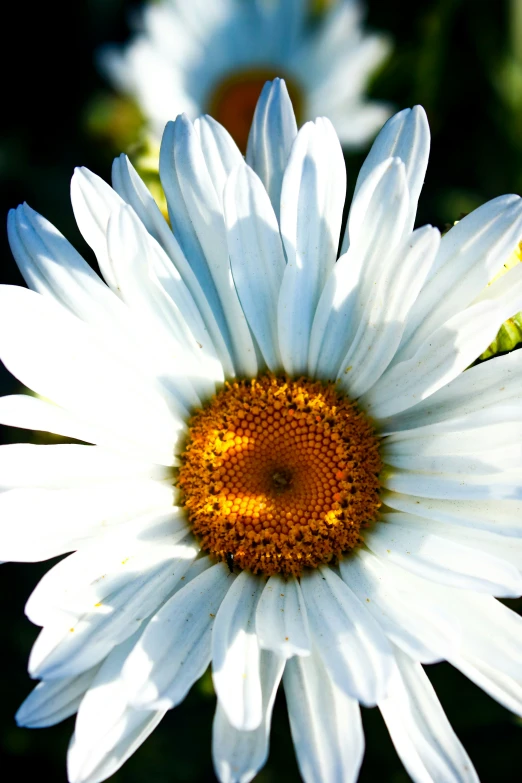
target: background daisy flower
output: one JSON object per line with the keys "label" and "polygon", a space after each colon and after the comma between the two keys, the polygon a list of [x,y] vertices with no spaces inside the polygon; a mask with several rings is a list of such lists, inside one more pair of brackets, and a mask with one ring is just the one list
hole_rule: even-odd
{"label": "background daisy flower", "polygon": [[2,287],[0,356],[14,375],[40,396],[2,397],[0,419],[4,424],[53,432],[96,445],[3,446],[2,560],[39,560],[77,549],[46,573],[27,603],[28,618],[43,627],[29,659],[30,674],[42,681],[20,709],[17,719],[25,725],[47,726],[79,710],[68,759],[70,781],[99,782],[116,771],[211,664],[218,701],[213,736],[214,766],[220,780],[250,781],[266,761],[272,706],[282,677],[301,777],[306,781],[356,780],[364,748],[358,704],[379,707],[399,755],[413,780],[477,780],[472,764],[447,720],[421,665],[446,659],[510,710],[520,715],[520,618],[494,598],[520,596],[520,351],[466,370],[491,341],[502,323],[522,307],[522,270],[519,264],[489,286],[522,231],[522,202],[518,196],[500,196],[464,218],[443,237],[431,225],[412,230],[429,151],[429,129],[421,107],[400,112],[383,127],[359,175],[343,239],[339,236],[346,188],[342,150],[331,123],[323,117],[298,129],[283,81],[266,84],[256,110],[246,163],[226,130],[209,117],[168,123],[159,164],[173,232],[125,155],[113,163],[113,188],[84,168],[76,171],[70,190],[77,223],[98,261],[105,284],[55,228],[24,204],[9,216],[12,252],[30,288]]}
{"label": "background daisy flower", "polygon": [[331,119],[344,146],[359,147],[372,137],[391,112],[386,104],[365,99],[364,92],[370,76],[383,61],[390,48],[386,36],[362,33],[364,5],[356,0],[337,0],[327,3],[322,14],[312,18],[312,4],[304,0],[227,0],[187,2],[175,0],[163,0],[159,3],[147,3],[135,18],[136,31],[133,39],[123,47],[107,47],[99,53],[102,68],[116,88],[136,101],[155,140],[159,143],[166,123],[183,111],[192,119],[207,112],[226,127],[244,152],[255,106],[264,82],[277,76],[285,76],[299,124],[323,114]]}

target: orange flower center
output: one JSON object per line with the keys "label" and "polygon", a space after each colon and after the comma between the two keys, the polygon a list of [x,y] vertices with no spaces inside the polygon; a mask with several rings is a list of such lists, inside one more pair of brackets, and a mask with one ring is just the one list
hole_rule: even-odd
{"label": "orange flower center", "polygon": [[376,519],[379,506],[379,474],[381,467],[377,437],[369,420],[353,402],[339,394],[333,385],[305,379],[292,380],[267,374],[257,379],[226,384],[204,409],[197,411],[190,421],[189,437],[179,473],[178,483],[193,530],[204,548],[218,558],[255,573],[299,575],[305,567],[313,567],[329,562],[361,543],[361,529]]}
{"label": "orange flower center", "polygon": [[[283,75],[267,68],[255,68],[229,75],[216,85],[207,101],[207,113],[224,126],[232,136],[242,152],[246,152],[248,137],[254,114],[255,108],[263,86],[267,81]],[[298,125],[302,119],[303,95],[298,85],[292,79],[285,76],[285,81],[295,112]]]}

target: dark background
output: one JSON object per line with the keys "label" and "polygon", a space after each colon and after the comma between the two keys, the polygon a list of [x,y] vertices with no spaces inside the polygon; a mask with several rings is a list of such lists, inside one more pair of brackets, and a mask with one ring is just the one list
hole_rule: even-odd
{"label": "dark background", "polygon": [[[395,41],[394,53],[370,86],[372,95],[394,103],[399,108],[422,102],[427,111],[432,129],[432,152],[417,223],[429,222],[442,228],[485,201],[502,193],[522,191],[522,30],[517,37],[513,13],[517,0],[369,0],[368,26],[389,32]],[[111,137],[93,129],[110,93],[93,65],[93,51],[103,42],[125,40],[128,31],[126,16],[134,4],[125,0],[77,0],[67,3],[11,2],[3,8],[2,87],[3,120],[0,153],[1,209],[2,221],[8,209],[24,200],[54,223],[91,261],[92,257],[76,229],[69,201],[69,180],[75,165],[86,165],[108,180],[112,159],[118,151]],[[58,783],[65,780],[65,754],[74,719],[47,730],[17,729],[12,716],[32,685],[25,670],[29,651],[38,631],[23,615],[24,602],[50,563],[32,565],[6,564],[0,570],[0,767],[4,780],[41,778]],[[427,668],[446,712],[474,762],[483,783],[509,783],[520,780],[521,721],[507,712],[445,663]],[[112,779],[116,783],[214,781],[210,757],[210,736],[214,699],[208,677],[195,687],[183,705],[170,713],[143,746]],[[364,710],[367,750],[360,780],[400,783],[409,779],[397,758],[377,710]],[[261,782],[299,780],[282,695],[276,703],[269,763],[257,779]],[[2,231],[1,282],[22,284]],[[365,154],[347,155],[349,195]],[[3,394],[17,387],[2,367],[0,389]],[[5,433],[5,440],[31,437],[31,433]]]}

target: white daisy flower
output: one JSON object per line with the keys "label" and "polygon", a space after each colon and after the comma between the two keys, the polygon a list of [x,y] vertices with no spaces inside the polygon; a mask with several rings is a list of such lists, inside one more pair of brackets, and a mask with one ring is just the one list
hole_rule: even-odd
{"label": "white daisy flower", "polygon": [[40,396],[14,395],[0,399],[1,423],[64,435],[93,445],[7,445],[0,449],[2,483],[0,559],[34,561],[72,552],[46,574],[27,602],[27,616],[43,628],[30,654],[29,673],[41,681],[17,713],[22,726],[48,726],[78,711],[68,758],[70,783],[97,783],[116,771],[211,664],[217,701],[212,750],[216,773],[222,783],[251,781],[267,759],[272,707],[279,682],[283,681],[298,764],[305,783],[356,781],[364,750],[359,704],[379,706],[399,755],[414,781],[476,782],[472,763],[449,724],[421,665],[446,659],[515,714],[522,714],[522,619],[495,599],[522,594],[521,351],[467,369],[493,338],[502,322],[522,308],[522,265],[487,286],[522,233],[522,200],[513,194],[494,199],[465,218],[442,238],[431,225],[412,230],[428,158],[429,130],[422,108],[399,112],[384,126],[360,172],[337,261],[346,179],[341,146],[328,119],[307,123],[299,132],[283,81],[266,85],[255,115],[246,164],[228,133],[210,117],[170,122],[162,139],[161,170],[172,230],[124,155],[114,161],[112,188],[85,168],[74,172],[71,200],[80,230],[97,256],[104,283],[57,230],[25,204],[9,214],[10,245],[30,290],[5,285],[0,292],[0,356],[14,376]]}
{"label": "white daisy flower", "polygon": [[332,0],[316,26],[310,24],[311,0],[190,0],[162,0],[156,3],[148,3],[135,21],[136,33],[130,43],[122,47],[108,46],[100,51],[100,66],[116,88],[136,100],[155,139],[159,142],[166,123],[183,111],[192,119],[208,112],[226,127],[244,152],[255,106],[265,80],[285,76],[299,124],[323,114],[330,118],[343,145],[357,148],[369,140],[391,113],[386,104],[365,100],[364,93],[370,76],[389,52],[389,42],[383,35],[363,34],[362,25],[365,5],[357,0]]}

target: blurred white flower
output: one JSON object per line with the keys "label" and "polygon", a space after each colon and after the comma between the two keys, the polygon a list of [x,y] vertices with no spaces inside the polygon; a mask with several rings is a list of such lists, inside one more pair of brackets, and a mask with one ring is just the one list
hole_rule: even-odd
{"label": "blurred white flower", "polygon": [[329,116],[342,143],[348,147],[359,147],[369,140],[390,114],[389,106],[376,102],[369,102],[364,95],[368,79],[389,51],[389,43],[383,35],[363,34],[362,23],[364,4],[356,0],[333,0],[315,25],[310,25],[310,0],[161,0],[147,4],[135,22],[136,32],[130,43],[121,47],[107,46],[100,53],[100,65],[117,89],[136,99],[155,138],[159,142],[166,123],[184,111],[191,120],[206,112],[226,127],[244,152],[256,102],[266,80],[284,75],[299,123],[322,115]]}

